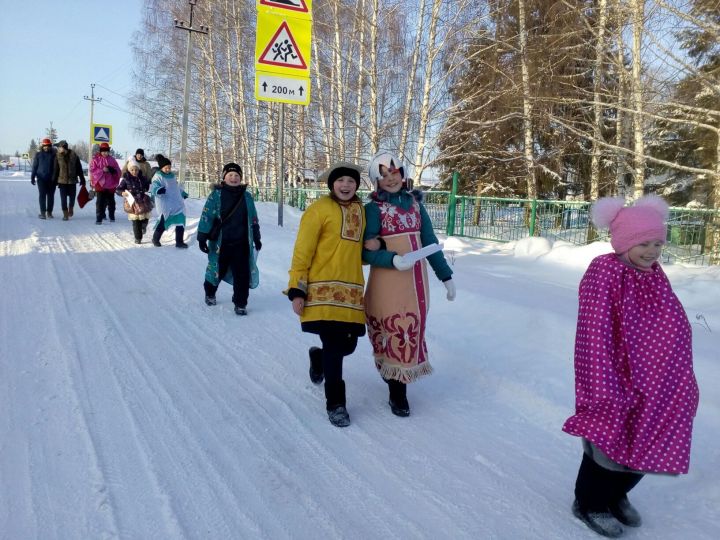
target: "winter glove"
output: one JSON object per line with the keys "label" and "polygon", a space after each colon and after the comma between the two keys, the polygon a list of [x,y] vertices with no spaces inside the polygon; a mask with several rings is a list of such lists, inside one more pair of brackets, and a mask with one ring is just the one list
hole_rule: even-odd
{"label": "winter glove", "polygon": [[456,288],[453,280],[451,279],[447,279],[449,280],[443,282],[444,285],[447,291],[446,297],[448,301],[454,301],[456,297]]}
{"label": "winter glove", "polygon": [[189,198],[188,197],[188,194],[183,192],[182,194],[182,198],[185,199]]}
{"label": "winter glove", "polygon": [[392,260],[392,264],[397,270],[402,271],[408,270],[413,267],[414,263],[409,263],[405,262],[401,256],[395,255]]}
{"label": "winter glove", "polygon": [[262,244],[260,240],[258,240],[254,242],[255,247],[256,251],[260,251],[262,247]]}
{"label": "winter glove", "polygon": [[31,183],[32,185],[36,185],[36,181],[35,179],[31,179]]}
{"label": "winter glove", "polygon": [[156,192],[156,194],[161,195],[165,194],[166,192],[166,188],[164,187],[160,187]]}
{"label": "winter glove", "polygon": [[108,171],[106,171],[112,174],[115,174],[116,170],[114,167],[111,166],[107,167]]}
{"label": "winter glove", "polygon": [[207,243],[207,239],[203,238],[202,239],[198,239],[199,247],[200,250],[204,253],[209,253],[209,249]]}

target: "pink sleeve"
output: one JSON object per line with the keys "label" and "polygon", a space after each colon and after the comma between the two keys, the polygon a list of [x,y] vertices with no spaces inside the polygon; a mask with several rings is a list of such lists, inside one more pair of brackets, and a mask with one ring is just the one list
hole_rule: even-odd
{"label": "pink sleeve", "polygon": [[90,169],[93,179],[96,180],[102,176],[103,172],[103,166],[100,164],[98,159],[93,158],[90,165]]}

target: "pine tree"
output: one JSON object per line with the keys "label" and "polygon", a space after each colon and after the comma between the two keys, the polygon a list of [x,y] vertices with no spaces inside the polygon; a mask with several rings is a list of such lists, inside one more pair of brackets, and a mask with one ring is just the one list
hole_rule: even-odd
{"label": "pine tree", "polygon": [[54,127],[51,126],[50,128],[46,128],[46,137],[50,139],[53,143],[53,144],[57,142],[58,138],[57,131]]}
{"label": "pine tree", "polygon": [[686,122],[658,120],[654,124],[651,133],[653,156],[685,166],[716,171],[715,175],[710,174],[698,175],[660,165],[652,166],[655,173],[668,173],[663,193],[673,204],[684,204],[692,199],[712,207],[720,207],[720,163],[720,135],[717,130],[720,124],[720,33],[715,29],[720,28],[720,11],[717,0],[694,0],[689,14],[698,24],[686,29],[678,34],[680,47],[685,50],[694,63],[695,70],[679,81],[674,87],[672,97],[660,113],[669,119],[682,119]]}
{"label": "pine tree", "polygon": [[[453,106],[440,138],[441,162],[446,172],[459,171],[463,180],[461,189],[466,193],[502,196],[526,196],[535,185],[538,197],[563,197],[568,186],[576,184],[588,194],[592,145],[589,140],[578,136],[577,130],[591,134],[595,114],[590,103],[594,96],[593,69],[597,64],[593,29],[594,3],[588,0],[559,3],[548,0],[524,0],[525,25],[520,25],[518,0],[494,0],[485,25],[479,25],[474,38],[461,47],[464,67],[453,71],[449,86]],[[617,84],[617,76],[606,70],[600,74],[602,94],[612,95]],[[607,120],[601,127],[605,140],[614,138],[614,125]],[[601,170],[601,186],[615,183],[610,170]],[[519,31],[525,27],[524,51],[525,61],[520,56]],[[602,112],[607,119],[614,115],[610,106]],[[586,18],[585,24],[578,23],[578,15]],[[530,139],[527,126],[522,119],[529,119]],[[614,45],[606,43],[609,55]],[[532,144],[531,153],[525,152],[528,144]]]}
{"label": "pine tree", "polygon": [[38,144],[35,139],[31,139],[29,146],[27,151],[29,155],[31,161],[33,160],[35,155],[38,151]]}

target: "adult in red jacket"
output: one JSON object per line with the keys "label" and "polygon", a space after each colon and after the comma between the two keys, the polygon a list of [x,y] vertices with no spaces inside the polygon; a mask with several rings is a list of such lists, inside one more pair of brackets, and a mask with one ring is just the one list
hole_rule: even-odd
{"label": "adult in red jacket", "polygon": [[99,149],[98,153],[94,155],[90,165],[91,184],[96,194],[96,225],[101,224],[107,210],[110,222],[115,222],[115,192],[120,180],[120,168],[116,160],[110,154],[110,147],[108,143],[101,143]]}

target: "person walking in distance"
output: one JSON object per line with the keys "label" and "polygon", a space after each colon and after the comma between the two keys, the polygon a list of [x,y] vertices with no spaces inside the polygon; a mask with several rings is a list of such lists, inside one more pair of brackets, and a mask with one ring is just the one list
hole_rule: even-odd
{"label": "person walking in distance", "polygon": [[110,147],[108,143],[104,142],[99,145],[99,152],[94,155],[90,165],[91,181],[92,186],[96,194],[96,224],[100,225],[104,219],[106,210],[108,217],[111,222],[115,222],[115,212],[116,208],[115,197],[115,192],[120,180],[120,168],[114,157],[110,155]]}
{"label": "person walking in distance", "polygon": [[56,153],[53,148],[51,139],[45,137],[41,143],[41,150],[34,156],[31,175],[31,183],[37,186],[39,194],[39,201],[40,213],[38,216],[40,219],[53,218],[54,199],[56,186],[53,180]]}
{"label": "person walking in distance", "polygon": [[63,216],[63,221],[67,221],[74,213],[74,207],[76,196],[76,184],[80,183],[83,187],[86,183],[80,159],[74,151],[69,149],[67,141],[62,140],[57,143],[57,153],[54,167],[53,180],[58,186],[60,193]]}
{"label": "person walking in distance", "polygon": [[180,186],[171,168],[171,161],[161,154],[157,154],[156,159],[159,168],[153,177],[151,185],[151,194],[157,205],[157,209],[160,214],[155,226],[152,242],[155,247],[161,247],[160,239],[165,230],[171,226],[175,225],[175,247],[185,249],[189,247],[184,241],[184,228],[186,220],[184,201],[188,195]]}

